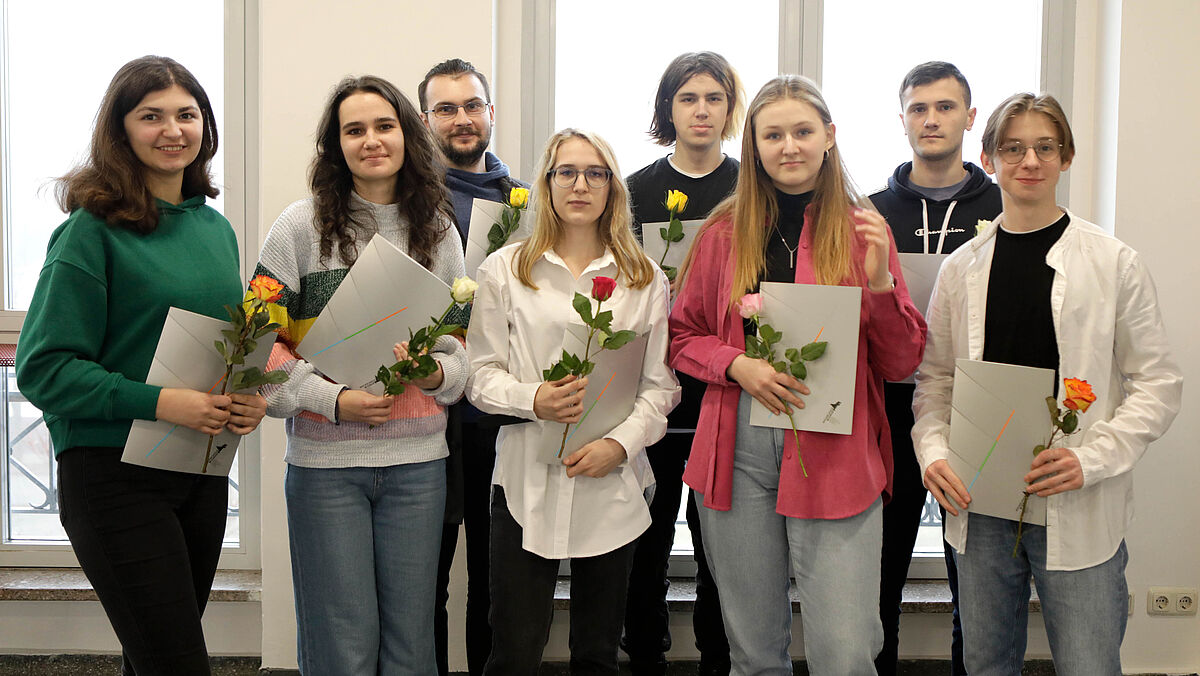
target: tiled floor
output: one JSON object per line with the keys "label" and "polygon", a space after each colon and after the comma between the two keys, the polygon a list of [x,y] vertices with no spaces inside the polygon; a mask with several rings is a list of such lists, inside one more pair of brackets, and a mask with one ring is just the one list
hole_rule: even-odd
{"label": "tiled floor", "polygon": [[[112,656],[72,655],[52,656],[0,656],[0,676],[116,676],[120,674],[120,660]],[[292,675],[298,672],[283,670],[271,670],[260,675],[259,658],[213,658],[213,676],[277,676]],[[900,663],[899,676],[941,676],[949,674],[948,662],[930,661],[908,661]],[[1048,662],[1039,662],[1026,665],[1023,676],[1053,676],[1054,670]],[[668,676],[687,676],[696,673],[696,663],[676,663],[671,665]],[[570,672],[565,664],[546,664],[540,671],[540,676],[565,676]],[[795,675],[805,676],[809,673],[801,661],[795,664]],[[628,673],[623,667],[621,674]]]}

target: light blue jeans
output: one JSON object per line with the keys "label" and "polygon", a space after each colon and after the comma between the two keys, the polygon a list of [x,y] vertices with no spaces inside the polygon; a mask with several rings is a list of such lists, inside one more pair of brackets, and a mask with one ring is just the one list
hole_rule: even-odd
{"label": "light blue jeans", "polygon": [[1031,575],[1038,591],[1056,673],[1060,676],[1121,676],[1120,649],[1127,622],[1127,585],[1124,574],[1129,555],[1123,541],[1111,559],[1092,567],[1073,571],[1047,571],[1046,566],[1046,528],[1025,524],[1017,557],[1012,557],[1018,523],[1014,521],[969,513],[966,551],[955,555],[958,568],[960,608],[966,666],[970,676],[1016,676],[1021,673],[1026,647],[1028,609]]}
{"label": "light blue jeans", "polygon": [[314,469],[288,465],[285,482],[297,624],[298,660],[301,673],[307,676],[374,676],[378,674],[426,676],[437,673],[433,628],[435,586],[446,492],[444,458],[434,461],[374,468]]}
{"label": "light blue jeans", "polygon": [[732,491],[732,509],[726,512],[700,507],[700,519],[706,550],[720,592],[723,618],[730,645],[732,673],[738,676],[793,674],[789,650],[792,616],[788,594],[790,561],[800,598],[806,660],[810,675],[875,676],[874,658],[882,647],[883,635],[878,609],[883,509],[879,500],[857,516],[837,520],[787,518],[776,512],[784,430],[749,426],[750,395],[743,393],[739,404]]}

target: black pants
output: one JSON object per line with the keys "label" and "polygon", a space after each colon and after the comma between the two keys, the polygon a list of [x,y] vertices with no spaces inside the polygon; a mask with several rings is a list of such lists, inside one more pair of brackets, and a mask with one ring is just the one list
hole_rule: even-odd
{"label": "black pants", "polygon": [[[883,535],[881,559],[880,616],[884,632],[884,645],[875,662],[878,676],[895,676],[897,669],[899,629],[902,595],[919,529],[927,494],[911,439],[911,431],[914,421],[911,405],[914,385],[887,383],[885,387],[885,407],[890,427],[894,462],[893,495],[883,511]],[[954,607],[951,651],[953,676],[962,676],[966,674],[962,656],[962,638],[957,609],[957,575],[950,547],[944,545],[949,584]]]}
{"label": "black pants", "polygon": [[[467,596],[466,603],[466,649],[469,675],[480,675],[491,649],[492,635],[488,621],[489,605],[489,549],[491,476],[493,472],[499,426],[482,426],[473,422],[463,422],[461,426],[463,513],[463,524],[466,535]],[[448,675],[448,610],[450,571],[456,551],[459,529],[456,523],[446,522],[444,526],[439,560],[435,609],[435,638],[439,675]]]}
{"label": "black pants", "polygon": [[228,486],[226,477],[177,473],[121,463],[121,448],[71,448],[59,455],[60,518],[81,566],[92,585],[123,648],[125,676],[186,676],[211,674],[201,621],[218,563],[225,529]]}
{"label": "black pants", "polygon": [[[491,519],[491,602],[490,617],[493,634],[492,650],[483,673],[498,676],[533,676],[537,674],[553,618],[553,599],[560,561],[537,556],[521,548],[522,530],[508,510],[503,490],[497,485],[493,491]],[[627,578],[634,547],[632,542],[613,551],[597,556],[571,559],[570,616],[570,671],[572,675],[618,674],[617,651],[625,608]]]}
{"label": "black pants", "polygon": [[[650,507],[652,524],[637,540],[629,584],[624,629],[620,647],[630,656],[630,669],[636,676],[666,674],[666,653],[671,647],[668,605],[666,600],[669,584],[667,577],[669,558],[673,543],[683,484],[682,477],[692,442],[692,433],[668,433],[663,439],[645,450],[656,480],[655,495]],[[692,616],[696,645],[701,654],[700,674],[728,674],[730,667],[728,642],[725,635],[718,592],[705,558],[702,537],[693,499],[689,490],[687,520],[695,551],[697,596]]]}

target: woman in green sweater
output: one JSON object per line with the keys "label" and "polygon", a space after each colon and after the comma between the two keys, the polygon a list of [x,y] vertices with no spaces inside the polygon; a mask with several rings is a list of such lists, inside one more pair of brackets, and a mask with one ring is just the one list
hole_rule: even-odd
{"label": "woman in green sweater", "polygon": [[15,360],[18,386],[27,399],[42,410],[58,457],[61,520],[79,561],[98,595],[124,651],[124,674],[210,674],[201,621],[220,553],[226,523],[227,477],[178,473],[121,463],[122,449],[134,419],[162,420],[213,435],[226,428],[243,435],[254,430],[265,414],[266,401],[259,395],[216,395],[187,389],[163,388],[145,383],[169,306],[224,319],[224,305],[240,303],[243,294],[236,240],[228,221],[204,202],[218,194],[208,171],[218,143],[215,117],[207,95],[189,71],[169,58],[146,56],[127,63],[113,77],[96,118],[89,158],[58,181],[58,204],[71,215],[51,236],[46,258],[23,328]]}

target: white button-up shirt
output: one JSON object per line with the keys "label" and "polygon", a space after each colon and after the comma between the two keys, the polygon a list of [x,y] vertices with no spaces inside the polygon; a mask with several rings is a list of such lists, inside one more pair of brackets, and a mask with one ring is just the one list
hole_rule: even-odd
{"label": "white button-up shirt", "polygon": [[[636,539],[651,523],[644,491],[655,482],[644,449],[660,439],[666,431],[666,415],[679,401],[680,389],[673,371],[667,367],[669,290],[665,276],[655,265],[655,277],[647,287],[632,290],[619,279],[616,262],[610,250],[589,264],[577,280],[553,249],[534,264],[531,276],[537,290],[523,285],[511,271],[518,244],[512,244],[489,256],[477,271],[478,285],[466,344],[471,371],[465,396],[484,412],[522,417],[535,422],[501,428],[492,483],[503,487],[509,511],[523,530],[522,548],[545,558],[557,559],[594,556],[612,551]],[[604,436],[621,444],[629,458],[605,477],[567,477],[565,466],[539,463],[537,442],[545,425],[561,429],[562,424],[538,420],[533,412],[534,397],[543,380],[542,372],[560,358],[567,324],[580,322],[571,302],[576,291],[589,297],[594,276],[618,278],[618,286],[601,309],[613,311],[613,330],[629,329],[648,336],[637,397],[631,415]]]}
{"label": "white button-up shirt", "polygon": [[[1061,439],[1061,446],[1073,450],[1081,463],[1084,487],[1045,498],[1047,511],[1047,569],[1076,570],[1103,563],[1117,551],[1132,517],[1132,468],[1150,443],[1166,432],[1181,406],[1182,373],[1170,355],[1153,283],[1138,253],[1103,230],[1068,212],[1071,222],[1047,254],[1046,263],[1055,271],[1049,299],[1058,343],[1060,376],[1088,380],[1097,399],[1079,419],[1079,432]],[[929,332],[923,361],[916,375],[914,446],[923,472],[935,461],[949,457],[948,439],[955,358],[982,359],[987,293],[996,230],[1003,224],[1002,216],[980,235],[951,254],[941,267],[927,316]],[[946,540],[960,553],[968,546],[966,511],[956,517],[947,513]]]}

